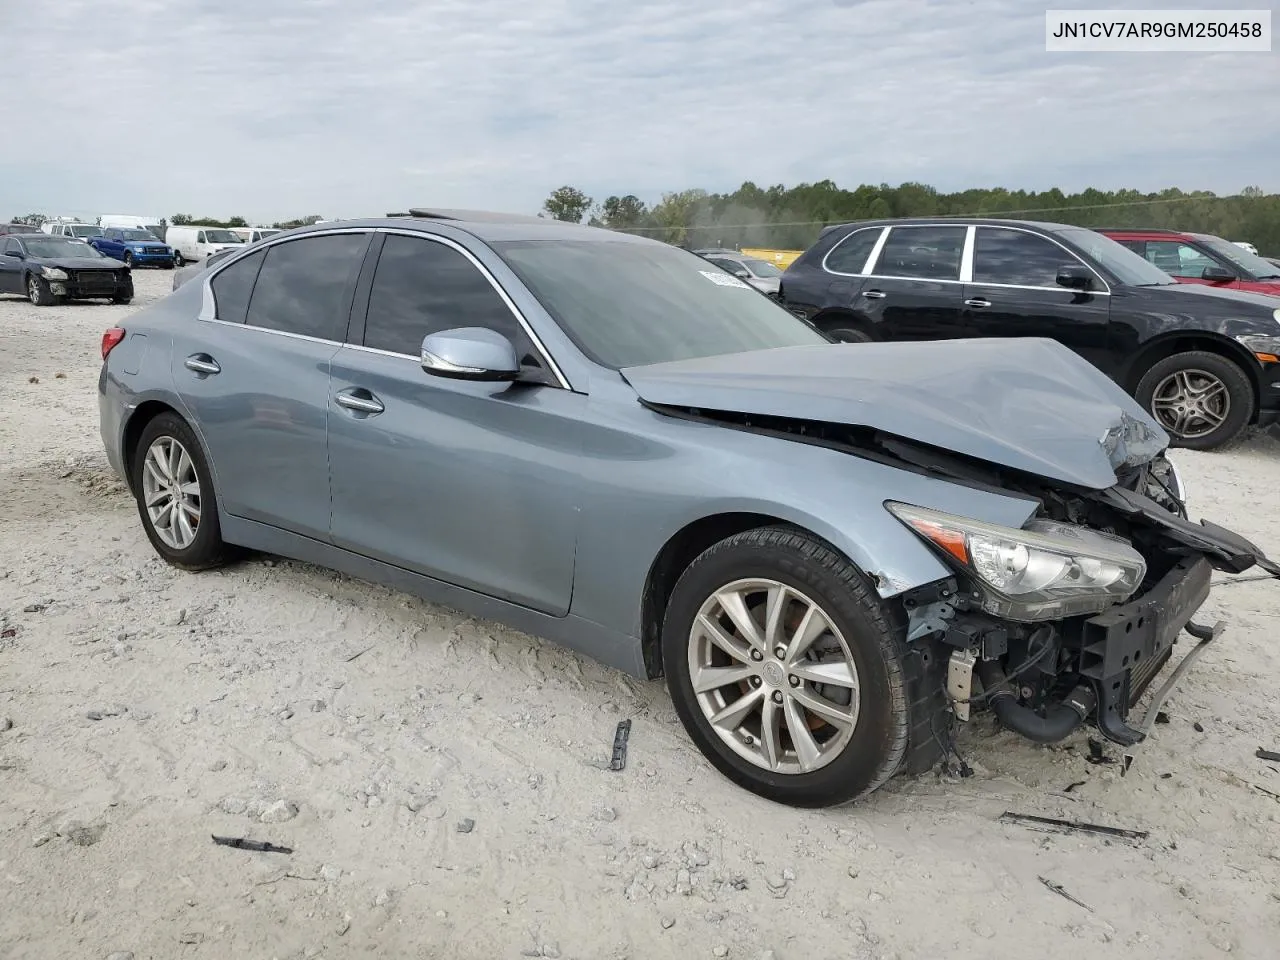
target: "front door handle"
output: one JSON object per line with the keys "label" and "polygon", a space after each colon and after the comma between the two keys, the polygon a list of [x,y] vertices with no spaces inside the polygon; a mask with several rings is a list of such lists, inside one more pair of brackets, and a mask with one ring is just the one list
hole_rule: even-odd
{"label": "front door handle", "polygon": [[869,290],[867,291],[863,291],[861,295],[866,298],[875,299],[881,299],[887,296],[884,292],[877,290]]}
{"label": "front door handle", "polygon": [[213,375],[220,373],[220,365],[207,354],[192,354],[184,360],[186,368],[198,374],[206,376]]}
{"label": "front door handle", "polygon": [[348,391],[339,392],[335,397],[335,402],[339,405],[354,412],[371,415],[375,415],[384,411],[384,406],[379,399],[368,391],[359,388]]}
{"label": "front door handle", "polygon": [[983,308],[991,306],[991,302],[989,300],[982,298],[965,299],[965,305],[976,308]]}

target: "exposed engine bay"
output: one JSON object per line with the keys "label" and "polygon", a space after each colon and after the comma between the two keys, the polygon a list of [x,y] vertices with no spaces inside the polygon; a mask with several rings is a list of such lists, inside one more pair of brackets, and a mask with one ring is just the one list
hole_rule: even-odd
{"label": "exposed engine bay", "polygon": [[[1142,462],[1121,462],[1115,485],[1101,490],[1071,486],[870,429],[792,419],[663,407],[662,413],[824,446],[964,485],[1023,496],[1037,504],[1034,518],[1025,527],[1029,542],[1041,534],[1077,539],[1098,557],[1115,556],[1116,567],[1135,576],[1110,602],[1091,597],[1092,609],[1068,600],[1058,608],[1006,605],[972,572],[983,558],[968,556],[965,533],[988,534],[981,525],[933,515],[930,511],[891,503],[885,506],[923,535],[956,570],[956,576],[903,593],[910,645],[934,645],[945,661],[945,671],[936,671],[954,718],[968,721],[974,707],[992,710],[1005,726],[1037,742],[1057,742],[1090,720],[1108,740],[1128,747],[1144,739],[1163,699],[1221,628],[1199,625],[1192,620],[1208,596],[1213,570],[1236,574],[1255,566],[1280,579],[1280,568],[1245,538],[1211,523],[1188,520],[1185,492],[1174,466],[1163,453]],[[1184,630],[1199,642],[1155,696],[1141,721],[1129,715],[1171,658],[1176,640]],[[1084,576],[1103,562],[1091,560],[1065,575]],[[1021,545],[995,559],[1007,563]]]}

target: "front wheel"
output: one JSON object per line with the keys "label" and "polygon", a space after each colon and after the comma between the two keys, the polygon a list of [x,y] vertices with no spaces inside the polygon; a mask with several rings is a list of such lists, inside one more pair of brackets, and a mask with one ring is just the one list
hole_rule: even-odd
{"label": "front wheel", "polygon": [[1137,399],[1170,435],[1173,445],[1190,449],[1207,450],[1222,446],[1240,434],[1251,420],[1255,399],[1254,388],[1247,374],[1233,361],[1218,354],[1202,351],[1189,351],[1168,357],[1154,364],[1142,378],[1136,391]]}
{"label": "front wheel", "polygon": [[122,256],[122,262],[128,267],[132,267],[133,263],[133,254],[129,251],[125,251]]}
{"label": "front wheel", "polygon": [[872,338],[864,332],[853,327],[837,327],[824,331],[828,336],[840,343],[865,343],[872,342]]}
{"label": "front wheel", "polygon": [[55,296],[52,292],[48,283],[41,277],[31,273],[27,281],[27,293],[29,301],[35,306],[39,307],[55,305],[61,302],[63,298]]}
{"label": "front wheel", "polygon": [[158,554],[172,565],[189,570],[202,570],[222,565],[231,554],[222,539],[211,473],[204,453],[192,428],[175,413],[161,413],[144,427],[132,458],[132,486],[145,532]]}
{"label": "front wheel", "polygon": [[175,267],[183,267],[185,260],[181,252],[175,250],[173,257],[173,263]]}
{"label": "front wheel", "polygon": [[845,802],[874,791],[897,771],[905,756],[912,727],[905,674],[905,626],[876,595],[864,575],[830,546],[798,530],[771,527],[751,530],[722,541],[699,556],[682,575],[673,591],[663,627],[662,650],[668,683],[677,712],[694,743],[723,774],[748,790],[774,801],[800,807],[823,807]]}

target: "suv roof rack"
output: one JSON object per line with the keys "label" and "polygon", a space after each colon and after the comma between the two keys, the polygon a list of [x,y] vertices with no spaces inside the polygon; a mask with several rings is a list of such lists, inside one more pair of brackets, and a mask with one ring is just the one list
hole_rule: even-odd
{"label": "suv roof rack", "polygon": [[558,221],[546,218],[479,210],[432,208],[410,208],[409,215],[415,218],[451,220],[462,222],[524,223],[557,223]]}

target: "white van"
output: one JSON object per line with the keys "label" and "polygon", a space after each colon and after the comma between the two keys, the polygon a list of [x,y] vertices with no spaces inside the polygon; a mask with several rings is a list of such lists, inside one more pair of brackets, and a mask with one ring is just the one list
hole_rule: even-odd
{"label": "white van", "polygon": [[231,228],[233,232],[240,236],[247,243],[256,243],[258,241],[282,232],[281,229],[258,226],[248,227]]}
{"label": "white van", "polygon": [[195,226],[171,226],[166,230],[165,243],[175,251],[175,260],[180,267],[185,262],[196,262],[203,261],[211,254],[227,248],[243,245],[244,241],[237,233],[230,229]]}
{"label": "white van", "polygon": [[54,236],[67,237],[78,239],[85,239],[102,235],[102,228],[95,224],[64,221],[46,221],[41,226],[41,231]]}

